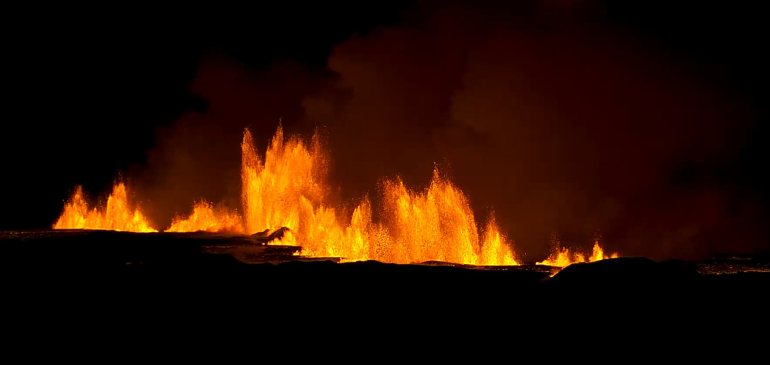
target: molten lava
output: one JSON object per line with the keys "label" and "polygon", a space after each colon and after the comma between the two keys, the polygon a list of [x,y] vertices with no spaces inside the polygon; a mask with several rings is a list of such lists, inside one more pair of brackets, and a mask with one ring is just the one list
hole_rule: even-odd
{"label": "molten lava", "polygon": [[171,226],[164,231],[169,232],[194,232],[198,231],[231,233],[240,234],[244,233],[243,224],[243,218],[239,215],[224,208],[215,209],[210,202],[200,201],[194,205],[193,211],[189,217],[185,218],[177,217],[173,219]]}
{"label": "molten lava", "polygon": [[304,199],[316,205],[325,200],[328,189],[323,183],[326,177],[325,162],[326,157],[321,148],[317,133],[313,139],[312,148],[308,148],[301,140],[294,138],[284,141],[283,129],[279,126],[266,153],[264,161],[260,159],[254,147],[252,136],[247,129],[244,133],[242,148],[242,200],[246,233],[251,234],[268,229],[273,230],[284,226],[294,230],[299,226],[299,216]]}
{"label": "molten lava", "polygon": [[283,130],[279,127],[266,153],[264,163],[257,155],[250,132],[245,130],[242,146],[242,170],[244,222],[247,234],[286,227],[292,231],[274,243],[303,246],[303,255],[318,257],[341,257],[348,261],[369,260],[396,263],[440,261],[479,265],[517,265],[514,254],[492,218],[486,228],[482,241],[467,197],[450,182],[440,177],[436,169],[430,185],[424,192],[411,191],[398,179],[384,182],[383,197],[383,215],[380,222],[373,222],[371,202],[365,196],[356,208],[349,221],[342,219],[338,210],[325,204],[329,188],[327,184],[327,157],[316,133],[309,147],[296,137],[284,142]]}
{"label": "molten lava", "polygon": [[[194,204],[192,213],[187,218],[176,216],[167,232],[192,232],[199,231],[254,235],[265,235],[272,240],[269,244],[302,246],[302,255],[313,257],[340,257],[344,261],[374,260],[392,263],[415,263],[435,261],[477,265],[519,265],[511,243],[500,231],[492,214],[481,231],[478,226],[468,199],[460,189],[434,169],[430,185],[421,191],[408,188],[399,177],[383,181],[379,219],[375,222],[372,212],[372,204],[368,196],[363,197],[350,215],[343,214],[341,208],[329,206],[328,156],[319,135],[315,134],[309,144],[298,138],[285,138],[280,124],[262,160],[257,152],[251,133],[245,129],[242,142],[242,215],[224,207],[215,208],[210,202],[200,201]],[[79,186],[53,228],[105,229],[144,232],[154,232],[138,209],[131,211],[128,204],[126,186],[116,183],[105,210],[89,210]],[[540,264],[563,267],[573,263],[587,261],[584,255],[556,247],[554,253]],[[597,242],[588,262],[607,258]],[[281,235],[269,235],[280,230]]]}
{"label": "molten lava", "polygon": [[116,183],[108,198],[106,208],[102,209],[95,208],[89,209],[81,187],[77,186],[74,193],[66,204],[62,213],[57,221],[53,226],[54,229],[86,229],[143,232],[158,232],[150,226],[139,209],[130,210],[128,202],[128,192],[124,183]]}
{"label": "molten lava", "polygon": [[593,247],[592,253],[587,260],[585,255],[581,253],[571,251],[567,248],[563,248],[559,247],[558,243],[554,244],[553,247],[552,252],[546,260],[535,263],[538,265],[545,265],[557,267],[565,267],[574,263],[593,262],[611,258],[617,258],[619,254],[615,253],[608,256],[603,254],[604,253],[597,240]]}

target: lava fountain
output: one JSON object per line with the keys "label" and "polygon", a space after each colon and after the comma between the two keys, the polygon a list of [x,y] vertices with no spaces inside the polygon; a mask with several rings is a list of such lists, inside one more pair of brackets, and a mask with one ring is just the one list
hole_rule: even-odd
{"label": "lava fountain", "polygon": [[[519,265],[511,242],[500,230],[492,213],[480,230],[467,196],[435,168],[429,186],[422,190],[409,189],[399,177],[382,180],[380,215],[376,222],[373,218],[373,206],[368,196],[363,197],[349,216],[342,213],[342,208],[329,205],[328,154],[318,132],[308,143],[297,137],[286,138],[280,124],[263,158],[257,153],[251,132],[245,129],[241,145],[242,213],[203,201],[196,202],[190,216],[174,218],[167,232],[193,232],[200,231],[249,235],[288,227],[286,233],[268,244],[301,246],[303,255],[311,257],[338,257],[345,261],[377,260],[382,262],[407,264],[434,261],[476,265]],[[115,186],[105,210],[89,209],[78,187],[53,228],[106,229],[145,232],[154,232],[138,209],[131,211],[128,204],[126,186],[121,183]],[[606,258],[597,242],[590,258],[560,250],[539,265],[565,266],[572,262],[594,261]]]}
{"label": "lava fountain", "polygon": [[77,186],[75,191],[65,205],[63,211],[53,227],[55,229],[83,229],[106,230],[141,232],[158,232],[151,227],[139,209],[132,210],[128,202],[128,192],[124,183],[116,183],[107,200],[106,206],[102,209],[96,208],[90,209],[85,199],[81,186]]}
{"label": "lava fountain", "polygon": [[372,220],[372,206],[367,196],[362,199],[349,219],[341,218],[339,210],[325,203],[329,189],[327,182],[328,159],[317,132],[308,146],[297,137],[285,140],[280,126],[267,150],[263,163],[256,152],[250,132],[245,130],[242,145],[242,192],[245,233],[249,234],[286,227],[292,231],[275,243],[303,246],[303,255],[318,257],[341,257],[348,261],[371,260],[395,263],[407,263],[437,261],[479,265],[517,265],[511,245],[499,231],[494,220],[490,219],[481,239],[467,198],[460,189],[434,171],[430,186],[421,192],[408,189],[399,178],[383,182],[383,215],[378,223]]}
{"label": "lava fountain", "polygon": [[223,207],[215,208],[210,202],[200,201],[195,203],[192,213],[186,219],[178,216],[173,219],[170,227],[164,231],[169,232],[190,232],[203,231],[217,233],[225,233],[242,234],[244,230],[243,227],[243,218],[235,212],[229,210]]}
{"label": "lava fountain", "polygon": [[544,260],[536,263],[538,265],[545,265],[557,267],[565,267],[575,263],[592,262],[613,258],[617,258],[619,254],[615,253],[609,255],[605,255],[603,250],[599,244],[599,240],[595,240],[591,256],[587,256],[582,253],[576,251],[572,251],[568,248],[562,248],[559,241],[554,234],[552,235],[551,244],[552,247],[550,255]]}

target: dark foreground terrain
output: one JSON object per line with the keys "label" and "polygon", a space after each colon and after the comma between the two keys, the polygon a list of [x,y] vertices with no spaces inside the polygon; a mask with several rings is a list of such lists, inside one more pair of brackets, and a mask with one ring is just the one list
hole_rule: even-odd
{"label": "dark foreground terrain", "polygon": [[[212,335],[242,331],[268,337],[308,341],[331,341],[333,331],[344,329],[351,337],[382,336],[395,328],[401,329],[389,341],[403,341],[407,337],[433,335],[487,336],[493,333],[514,337],[586,339],[591,336],[619,339],[631,333],[657,341],[662,339],[751,337],[762,340],[746,331],[767,332],[769,272],[736,272],[729,274],[702,274],[731,260],[726,258],[705,264],[676,261],[656,262],[643,258],[622,258],[569,266],[550,278],[551,268],[540,266],[473,268],[442,264],[398,265],[375,262],[336,263],[334,259],[307,259],[293,255],[297,247],[266,247],[242,237],[224,237],[201,234],[144,234],[98,231],[38,231],[34,232],[1,232],[5,329],[13,328],[17,336],[71,336],[73,329],[104,338],[119,336],[169,337],[202,332]],[[765,269],[767,263],[760,260],[740,267]]]}

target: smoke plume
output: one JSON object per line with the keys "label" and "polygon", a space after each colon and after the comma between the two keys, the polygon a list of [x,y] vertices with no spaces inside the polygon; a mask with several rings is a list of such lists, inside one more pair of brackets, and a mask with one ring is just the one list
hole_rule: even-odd
{"label": "smoke plume", "polygon": [[375,199],[378,181],[399,174],[410,187],[427,186],[435,163],[469,196],[479,222],[492,213],[527,261],[539,260],[547,254],[552,233],[557,233],[564,245],[587,249],[599,234],[608,250],[628,256],[641,255],[656,258],[690,258],[718,251],[756,250],[767,234],[760,227],[764,208],[720,183],[720,170],[737,152],[752,118],[749,106],[720,92],[718,85],[692,71],[688,64],[603,20],[604,10],[593,1],[524,2],[514,8],[474,7],[423,2],[421,9],[407,13],[399,25],[375,28],[365,35],[355,34],[332,49],[325,71],[290,62],[279,62],[259,69],[247,68],[226,57],[212,56],[203,61],[189,90],[208,102],[201,112],[190,112],[159,134],[141,178],[141,193],[147,197],[150,217],[160,225],[167,224],[175,213],[188,214],[195,199],[203,198],[239,208],[239,141],[244,127],[250,127],[262,153],[280,118],[287,132],[308,135],[317,127],[327,132],[332,162],[332,183],[338,187],[338,202],[356,201],[368,193]]}

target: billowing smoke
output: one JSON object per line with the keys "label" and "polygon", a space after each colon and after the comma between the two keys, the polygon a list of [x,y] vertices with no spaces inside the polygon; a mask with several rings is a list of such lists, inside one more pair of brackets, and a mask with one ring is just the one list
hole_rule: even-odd
{"label": "billowing smoke", "polygon": [[[588,245],[597,233],[603,235],[608,246],[630,256],[680,257],[717,251],[748,249],[752,242],[739,225],[756,206],[721,189],[713,170],[721,159],[733,153],[748,122],[744,105],[729,104],[714,86],[695,78],[687,64],[679,63],[611,27],[589,22],[597,13],[573,15],[540,9],[530,10],[525,19],[466,8],[434,9],[411,24],[381,29],[366,37],[355,37],[336,47],[329,60],[329,68],[341,75],[331,91],[304,101],[308,117],[329,126],[338,181],[346,192],[357,196],[384,175],[400,174],[411,184],[426,184],[433,162],[448,163],[455,181],[467,192],[480,216],[494,208],[500,222],[516,242],[517,249],[538,256],[545,254],[551,232],[557,232],[567,244]],[[728,204],[735,210],[728,215]]]}
{"label": "billowing smoke", "polygon": [[212,52],[201,63],[197,74],[189,87],[192,94],[205,101],[200,110],[187,112],[172,125],[158,129],[155,147],[148,151],[147,166],[132,173],[139,193],[146,201],[142,204],[155,225],[162,228],[168,226],[175,215],[188,215],[192,210],[193,202],[202,199],[240,210],[240,177],[241,155],[240,145],[244,127],[249,127],[260,139],[254,140],[263,151],[281,119],[290,120],[300,120],[302,110],[300,106],[302,98],[318,89],[318,81],[323,79],[295,63],[281,62],[260,70],[248,70],[241,64],[219,52]]}
{"label": "billowing smoke", "polygon": [[281,118],[288,133],[310,134],[316,126],[327,130],[333,165],[332,176],[342,202],[356,200],[368,193],[375,198],[379,179],[400,175],[409,186],[426,186],[435,162],[468,194],[480,222],[493,210],[502,229],[515,241],[517,252],[527,254],[526,260],[537,260],[546,255],[551,234],[557,232],[564,244],[587,249],[599,233],[608,251],[659,258],[688,258],[719,251],[755,250],[765,236],[760,220],[767,215],[751,196],[740,196],[720,183],[720,169],[736,152],[751,121],[749,107],[729,98],[686,63],[635,39],[631,34],[602,20],[602,8],[585,1],[527,2],[516,9],[457,6],[438,7],[427,1],[419,11],[410,12],[399,25],[377,28],[365,35],[354,35],[333,49],[325,73],[292,63],[278,63],[255,71],[218,56],[204,60],[190,90],[209,102],[202,112],[190,112],[160,134],[141,179],[151,218],[163,226],[174,213],[189,213],[193,199],[204,198],[239,207],[239,141],[244,126],[250,126],[262,151]]}

